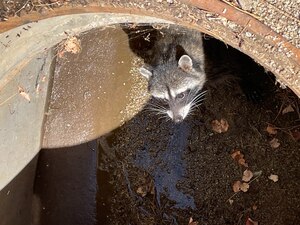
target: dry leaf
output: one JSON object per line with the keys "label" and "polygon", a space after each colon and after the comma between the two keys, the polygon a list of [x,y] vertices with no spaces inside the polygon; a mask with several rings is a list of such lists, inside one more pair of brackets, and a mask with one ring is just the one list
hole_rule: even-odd
{"label": "dry leaf", "polygon": [[75,37],[68,37],[64,44],[64,49],[65,51],[70,52],[74,54],[76,54],[80,52],[81,50],[81,45],[80,40]]}
{"label": "dry leaf", "polygon": [[236,193],[240,191],[247,192],[249,188],[250,187],[248,183],[237,181],[235,181],[233,185],[233,191]]}
{"label": "dry leaf", "polygon": [[241,183],[240,181],[235,181],[232,187],[234,192],[236,193],[240,191]]}
{"label": "dry leaf", "polygon": [[277,138],[273,138],[269,143],[272,148],[274,148],[274,149],[279,147],[280,145],[279,140]]}
{"label": "dry leaf", "polygon": [[283,115],[290,112],[294,112],[294,110],[292,106],[290,105],[287,106],[287,107],[282,110],[282,115]]}
{"label": "dry leaf", "polygon": [[245,167],[248,167],[248,164],[246,163],[244,158],[240,158],[238,161],[239,164]]}
{"label": "dry leaf", "polygon": [[270,135],[274,135],[277,134],[277,130],[274,126],[270,125],[268,125],[266,129],[266,130]]}
{"label": "dry leaf", "polygon": [[234,160],[238,162],[238,164],[242,165],[243,166],[248,167],[248,165],[245,161],[244,156],[239,150],[235,150],[231,155],[231,156]]}
{"label": "dry leaf", "polygon": [[247,169],[243,172],[243,175],[242,180],[246,182],[248,182],[252,179],[253,175],[252,171],[251,171]]}
{"label": "dry leaf", "polygon": [[224,119],[219,120],[221,121],[215,120],[214,120],[211,122],[212,130],[218,133],[223,133],[227,131],[229,127],[229,126],[228,122]]}
{"label": "dry leaf", "polygon": [[27,100],[29,101],[27,102],[30,102],[30,98],[29,94],[25,92],[23,88],[19,86],[18,89],[20,95]]}
{"label": "dry leaf", "polygon": [[62,58],[65,52],[69,52],[75,54],[79,53],[81,50],[81,44],[80,40],[75,37],[70,36],[61,44],[60,45],[60,49],[57,54],[59,58]]}
{"label": "dry leaf", "polygon": [[247,222],[246,220],[246,225],[258,225],[258,222],[257,221],[253,221],[252,219],[248,217]]}
{"label": "dry leaf", "polygon": [[193,221],[192,216],[189,220],[189,221],[188,225],[198,225],[198,222],[197,221]]}
{"label": "dry leaf", "polygon": [[244,156],[239,150],[235,150],[231,155],[231,156],[235,161],[237,157],[239,157],[243,158]]}
{"label": "dry leaf", "polygon": [[247,192],[250,186],[248,183],[243,182],[240,187],[240,190],[244,191],[242,192]]}
{"label": "dry leaf", "polygon": [[278,175],[271,174],[268,178],[274,182],[277,182],[279,180]]}
{"label": "dry leaf", "polygon": [[232,205],[234,201],[235,200],[230,199],[228,200],[230,205]]}

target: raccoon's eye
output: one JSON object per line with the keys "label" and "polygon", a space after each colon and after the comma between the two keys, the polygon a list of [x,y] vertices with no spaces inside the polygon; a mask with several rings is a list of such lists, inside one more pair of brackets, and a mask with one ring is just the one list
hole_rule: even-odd
{"label": "raccoon's eye", "polygon": [[178,99],[183,99],[185,97],[185,93],[184,92],[179,94],[175,97]]}

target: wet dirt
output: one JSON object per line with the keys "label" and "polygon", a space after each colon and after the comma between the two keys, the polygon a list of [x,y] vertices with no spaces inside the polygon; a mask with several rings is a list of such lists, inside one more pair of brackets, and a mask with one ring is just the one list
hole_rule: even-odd
{"label": "wet dirt", "polygon": [[[265,74],[263,81],[263,101],[257,103],[249,102],[236,83],[232,83],[214,86],[208,86],[208,92],[204,103],[199,107],[180,124],[176,124],[147,110],[147,106],[133,118],[124,123],[121,127],[103,136],[97,140],[98,149],[97,194],[96,224],[106,225],[132,225],[177,224],[188,225],[190,217],[201,225],[212,225],[229,224],[244,225],[249,218],[261,224],[286,225],[300,224],[300,204],[300,167],[298,162],[300,158],[299,131],[300,124],[299,109],[299,98],[287,89],[283,90],[274,85],[272,74]],[[249,183],[249,191],[234,193],[233,188],[234,181],[242,180],[243,172],[247,169],[231,157],[234,150],[240,150],[249,168],[255,175]],[[228,131],[223,133],[217,133],[213,131],[211,121],[221,119],[227,120],[229,125]],[[233,57],[225,57],[226,64],[236,68],[235,60],[239,55]],[[277,134],[269,134],[265,129],[271,124],[275,126]],[[279,147],[273,149],[270,142],[274,138],[278,139]],[[210,66],[217,67],[225,61],[211,61]],[[268,178],[271,174],[279,176],[278,182],[274,182]],[[140,37],[147,42],[147,32],[137,36],[136,41]],[[144,95],[145,89],[141,88],[134,95]],[[290,113],[285,111],[290,105],[293,109]],[[261,68],[257,66],[257,74],[261,75]]]}
{"label": "wet dirt", "polygon": [[[205,102],[190,116],[182,124],[175,124],[145,110],[118,129],[99,139],[100,154],[99,163],[100,173],[105,173],[110,189],[109,197],[104,200],[106,206],[106,217],[98,210],[99,217],[98,224],[143,224],[147,225],[156,224],[188,224],[190,216],[201,224],[213,225],[226,224],[247,224],[249,218],[261,224],[288,225],[299,224],[300,200],[300,170],[298,162],[300,157],[298,132],[300,124],[299,109],[299,99],[289,89],[283,90],[276,87],[271,74],[262,74],[262,69],[257,65],[257,75],[266,77],[258,82],[263,82],[263,101],[255,104],[247,99],[236,83],[214,87],[209,87]],[[247,168],[252,171],[255,175],[250,182],[248,191],[235,193],[233,189],[234,182],[242,179],[243,173]],[[229,127],[228,131],[220,134],[213,131],[211,121],[223,119],[228,121]],[[231,155],[236,149],[241,151],[249,167],[244,167],[234,160]],[[226,64],[236,68],[234,60],[243,55],[236,55],[225,58]],[[277,134],[270,134],[265,129],[271,124],[277,127]],[[275,138],[279,140],[280,146],[276,148],[271,147],[270,141]],[[271,174],[278,175],[280,181],[274,182],[268,178]],[[291,104],[294,112],[285,113],[283,110]],[[210,62],[210,66],[219,66],[220,61]]]}
{"label": "wet dirt", "polygon": [[[299,223],[299,153],[299,144],[285,130],[294,127],[297,119],[296,112],[288,115],[280,115],[275,120],[282,102],[281,91],[274,96],[270,96],[262,105],[257,106],[251,104],[244,99],[233,94],[234,88],[222,88],[211,92],[200,110],[181,124],[177,125],[157,118],[148,113],[142,113],[119,129],[104,138],[108,143],[103,153],[105,160],[100,160],[101,169],[110,174],[110,183],[113,188],[113,193],[109,197],[110,207],[107,224],[188,224],[190,216],[201,224],[245,224],[248,217],[262,224],[283,224],[290,225]],[[250,184],[248,192],[234,193],[232,187],[235,180],[240,180],[245,169],[233,160],[230,153],[235,149],[240,149],[249,165],[249,169],[254,172],[262,171],[262,175]],[[279,140],[280,146],[273,150],[268,142],[273,138],[266,132],[267,122],[282,128],[276,136]],[[227,133],[217,134],[212,131],[210,121],[223,118],[229,121],[229,129]],[[272,174],[279,175],[279,181],[275,183],[267,178]],[[231,205],[229,199],[234,200]]]}

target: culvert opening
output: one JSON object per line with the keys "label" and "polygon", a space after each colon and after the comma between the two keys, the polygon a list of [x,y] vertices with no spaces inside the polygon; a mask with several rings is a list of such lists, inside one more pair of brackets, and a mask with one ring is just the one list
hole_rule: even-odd
{"label": "culvert opening", "polygon": [[[39,224],[48,224],[90,224],[188,224],[191,218],[201,224],[247,224],[248,219],[264,224],[298,224],[297,207],[299,199],[295,197],[299,188],[297,177],[299,150],[299,99],[290,91],[277,88],[271,74],[264,74],[264,70],[253,62],[250,58],[218,41],[205,35],[204,39],[207,61],[207,73],[230,75],[229,79],[219,79],[206,86],[207,92],[205,101],[181,123],[177,124],[146,110],[149,104],[120,127],[96,140],[80,146],[63,149],[42,150],[36,182],[36,195],[41,209]],[[132,99],[126,98],[118,102],[126,90],[127,78],[137,77],[132,83],[132,87],[136,87],[133,97],[142,96],[147,92],[147,81],[137,73],[139,67],[144,65],[142,60],[134,61],[135,57],[148,58],[157,36],[166,37],[161,29],[156,30],[147,26],[124,25],[91,31],[78,37],[81,42],[81,51],[79,55],[68,55],[58,60],[57,76],[64,74],[68,88],[77,84],[67,75],[76,76],[76,70],[79,75],[79,84],[85,83],[88,75],[92,76],[92,85],[103,88],[99,97],[110,96],[106,104],[91,102],[91,108],[99,114],[103,108],[123,104],[124,100],[130,105]],[[96,93],[88,89],[80,89],[76,88],[69,93],[80,92],[80,101],[81,105]],[[99,86],[94,78],[100,70],[110,76],[105,87]],[[55,94],[55,79],[52,99],[64,98],[66,105],[74,106],[69,99],[78,99],[70,97],[66,91],[61,95]],[[60,120],[63,132],[70,131],[78,122],[78,116],[73,124]],[[100,51],[108,61],[95,60]],[[123,56],[124,58],[110,59],[109,54],[117,50],[115,57]],[[127,46],[125,55],[121,51],[120,42]],[[245,85],[242,79],[244,75],[252,77]],[[64,106],[56,101],[52,101],[60,107],[52,107],[54,111]],[[116,109],[117,115],[124,116],[124,110]],[[117,86],[110,79],[120,80]],[[89,109],[82,107],[83,112],[88,113]],[[142,105],[148,101],[144,100],[136,105]],[[120,121],[121,117],[111,118]],[[67,115],[66,119],[75,120]],[[88,199],[88,203],[79,199]],[[123,92],[117,88],[124,87]],[[239,78],[232,80],[231,76]],[[83,65],[82,69],[77,68]]]}

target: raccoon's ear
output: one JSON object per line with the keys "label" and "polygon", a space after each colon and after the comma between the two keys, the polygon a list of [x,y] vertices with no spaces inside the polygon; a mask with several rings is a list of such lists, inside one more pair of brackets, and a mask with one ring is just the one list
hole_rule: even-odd
{"label": "raccoon's ear", "polygon": [[181,69],[185,71],[189,71],[192,70],[193,66],[193,63],[191,58],[187,55],[182,55],[179,60],[178,63],[178,65]]}
{"label": "raccoon's ear", "polygon": [[139,70],[141,74],[142,75],[148,79],[149,80],[152,75],[152,72],[147,69],[143,67],[142,66]]}

